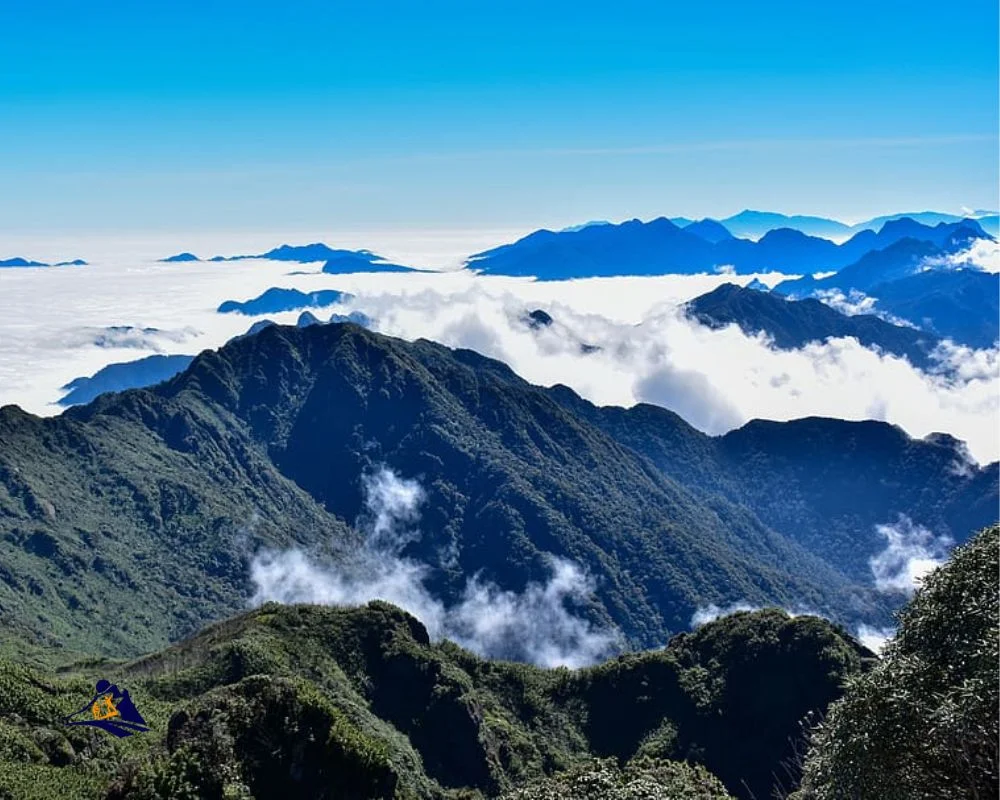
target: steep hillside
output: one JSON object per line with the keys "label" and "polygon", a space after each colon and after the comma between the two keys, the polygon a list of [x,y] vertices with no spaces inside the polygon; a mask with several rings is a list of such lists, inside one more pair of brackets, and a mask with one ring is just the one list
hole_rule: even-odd
{"label": "steep hillside", "polygon": [[[611,422],[621,410],[604,410],[524,382],[500,362],[427,342],[405,343],[346,324],[303,328],[273,327],[198,357],[184,373],[153,389],[106,396],[55,418],[38,419],[9,406],[0,411],[0,605],[5,639],[97,653],[134,654],[158,647],[246,604],[257,587],[249,569],[265,548],[282,553],[295,544],[310,562],[336,575],[356,552],[363,532],[385,535],[365,498],[372,476],[392,471],[419,499],[411,528],[387,556],[419,576],[419,588],[445,607],[464,601],[473,588],[536,594],[564,566],[588,584],[565,599],[573,615],[602,631],[621,631],[621,645],[653,646],[688,626],[694,612],[706,604],[736,601],[812,608],[844,622],[882,622],[893,601],[873,591],[863,568],[875,523],[890,522],[896,508],[925,525],[945,525],[959,539],[984,515],[996,512],[996,470],[957,472],[955,444],[913,442],[891,426],[865,422],[847,439],[824,423],[803,422],[744,429],[718,442],[675,425],[659,425],[657,414],[619,431]],[[515,638],[497,653],[524,657]],[[829,452],[818,463],[807,446],[819,445]],[[859,498],[868,498],[851,514],[842,506]],[[851,453],[867,453],[860,470]],[[784,514],[776,498],[793,501]]]}
{"label": "steep hillside", "polygon": [[554,387],[551,396],[626,445],[649,457],[653,464],[689,489],[707,496],[721,496],[752,511],[765,525],[786,535],[858,581],[871,581],[870,559],[887,544],[875,526],[897,523],[901,514],[939,536],[961,543],[974,531],[997,521],[998,464],[971,465],[961,443],[943,433],[921,440],[912,439],[896,426],[874,421],[854,422],[813,417],[784,423],[756,420],[721,437],[710,437],[693,428],[671,411],[642,403],[630,409],[592,406],[565,387]]}

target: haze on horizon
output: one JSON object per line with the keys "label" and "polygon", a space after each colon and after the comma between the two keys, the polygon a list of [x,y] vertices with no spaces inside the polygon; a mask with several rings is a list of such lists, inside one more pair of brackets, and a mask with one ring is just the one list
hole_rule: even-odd
{"label": "haze on horizon", "polygon": [[338,3],[181,2],[160,5],[50,0],[0,6],[5,45],[0,52],[0,232],[344,229],[354,227],[439,228],[559,227],[592,219],[725,216],[746,207],[835,217],[849,222],[889,212],[996,208],[998,160],[997,6],[980,0],[964,5],[960,30],[944,25],[939,4],[849,2],[817,8],[786,2],[713,4],[711,9],[648,3],[508,3],[492,10],[454,2],[379,4],[378,9]]}

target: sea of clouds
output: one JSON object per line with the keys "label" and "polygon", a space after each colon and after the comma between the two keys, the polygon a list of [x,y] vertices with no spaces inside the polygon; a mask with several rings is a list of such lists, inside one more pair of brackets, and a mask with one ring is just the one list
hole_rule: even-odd
{"label": "sea of clouds", "polygon": [[[726,282],[745,284],[755,277],[772,286],[785,277],[779,274],[599,278],[559,282],[477,275],[466,270],[415,274],[322,275],[319,266],[254,260],[220,263],[157,263],[154,258],[191,248],[203,254],[256,252],[285,241],[306,242],[320,237],[260,236],[250,241],[194,243],[184,239],[126,242],[116,255],[108,243],[90,266],[43,269],[0,269],[0,292],[8,312],[0,318],[0,404],[16,403],[35,413],[57,413],[61,385],[108,364],[154,353],[196,353],[246,331],[254,318],[214,311],[223,300],[252,298],[272,286],[343,290],[356,295],[351,304],[321,312],[360,310],[375,320],[378,331],[408,339],[427,338],[502,359],[527,380],[544,385],[564,383],[598,404],[656,403],[675,410],[696,427],[717,435],[757,417],[784,420],[812,415],[889,421],[917,438],[941,430],[967,442],[971,456],[981,463],[1000,457],[1000,363],[997,351],[942,346],[937,368],[923,373],[903,359],[862,347],[855,339],[837,339],[791,351],[778,350],[763,336],[747,336],[734,326],[713,331],[686,318],[683,303]],[[405,245],[398,238],[366,243],[391,259],[427,266],[428,261],[456,266],[462,253],[488,244],[486,235],[426,235],[427,242]],[[16,252],[34,258],[94,257],[81,243],[48,245],[52,253],[29,249]],[[542,308],[555,319],[553,326],[531,329],[523,318],[533,308]],[[335,246],[361,246],[358,234],[352,239],[323,237]],[[293,323],[298,311],[271,316],[280,323]],[[113,327],[130,326],[131,333],[112,332]]]}

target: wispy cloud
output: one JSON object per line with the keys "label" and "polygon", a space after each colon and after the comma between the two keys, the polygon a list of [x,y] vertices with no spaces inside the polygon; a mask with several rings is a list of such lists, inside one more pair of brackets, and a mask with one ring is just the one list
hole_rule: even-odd
{"label": "wispy cloud", "polygon": [[619,648],[619,634],[614,628],[598,626],[572,612],[572,606],[587,602],[595,589],[592,580],[574,562],[553,556],[549,558],[550,577],[544,582],[530,582],[520,593],[506,590],[476,575],[469,579],[458,601],[449,605],[432,595],[425,583],[430,566],[401,555],[404,547],[419,537],[417,526],[424,491],[417,481],[404,479],[385,467],[363,479],[367,507],[359,522],[366,535],[364,545],[335,564],[319,564],[300,549],[260,552],[251,562],[251,579],[255,587],[254,605],[270,600],[345,606],[361,605],[377,598],[394,603],[420,619],[433,639],[447,638],[485,656],[525,661],[545,666],[583,666],[600,660]]}
{"label": "wispy cloud", "polygon": [[876,526],[876,530],[886,541],[886,548],[869,559],[876,589],[882,592],[910,595],[917,589],[925,576],[944,562],[951,542],[947,537],[936,536],[929,530],[915,523],[907,516],[901,514],[896,522]]}
{"label": "wispy cloud", "polygon": [[856,628],[855,635],[859,642],[873,652],[877,654],[881,654],[885,646],[895,634],[894,628],[883,628],[861,624]]}

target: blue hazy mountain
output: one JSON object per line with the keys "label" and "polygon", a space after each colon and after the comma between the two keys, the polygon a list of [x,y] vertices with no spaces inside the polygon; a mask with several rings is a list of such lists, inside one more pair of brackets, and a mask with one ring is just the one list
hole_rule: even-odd
{"label": "blue hazy mountain", "polygon": [[379,256],[369,251],[345,251],[344,253],[327,260],[321,271],[328,274],[344,274],[364,272],[393,273],[418,272],[424,271],[407,266],[386,262]]}
{"label": "blue hazy mountain", "polygon": [[833,275],[819,279],[809,276],[782,282],[775,287],[775,291],[793,298],[801,298],[815,295],[819,292],[831,290],[867,292],[872,286],[916,274],[930,260],[947,255],[942,248],[930,242],[907,238],[896,242],[883,249],[869,251],[857,261],[845,267]]}
{"label": "blue hazy mountain", "polygon": [[329,319],[329,324],[338,324],[349,323],[358,325],[364,328],[371,329],[374,324],[374,320],[370,317],[362,312],[358,311],[352,311],[346,315],[334,313]]}
{"label": "blue hazy mountain", "polygon": [[539,230],[515,242],[474,255],[469,262],[470,267],[489,274],[532,276],[545,280],[581,277],[675,273],[688,274],[707,270],[714,264],[713,245],[696,235],[686,232],[664,217],[647,222],[633,220],[619,224],[591,226],[574,231],[558,232]]}
{"label": "blue hazy mountain", "polygon": [[917,325],[938,335],[975,348],[996,347],[1000,334],[1000,274],[965,268],[948,270],[930,270],[871,287],[868,294],[876,299],[876,308]]}
{"label": "blue hazy mountain", "polygon": [[926,225],[933,226],[942,223],[955,223],[961,221],[964,217],[953,214],[929,211],[906,212],[875,217],[856,224],[851,227],[851,231],[872,230],[880,229],[885,223],[903,218],[908,218]]}
{"label": "blue hazy mountain", "polygon": [[[323,243],[313,243],[305,245],[293,245],[283,244],[264,253],[227,256],[214,256],[210,261],[228,261],[252,259],[261,259],[307,263],[325,261],[338,256],[354,253],[355,251],[337,249],[331,248]],[[368,251],[356,251],[363,253]]]}
{"label": "blue hazy mountain", "polygon": [[[309,311],[304,311],[297,319],[295,326],[299,328],[310,327],[315,325],[348,323],[357,325],[364,328],[369,329],[373,326],[374,322],[371,318],[359,311],[353,311],[346,315],[334,313],[326,323]],[[257,334],[266,329],[279,324],[270,319],[262,319],[254,322],[245,333],[232,337],[229,342],[237,341]]]}
{"label": "blue hazy mountain", "polygon": [[840,269],[835,275],[820,279],[806,276],[800,279],[782,282],[775,290],[793,297],[803,297],[828,289],[868,291],[872,286],[912,275],[967,250],[975,239],[988,237],[974,220],[963,220],[958,223],[941,223],[931,228],[905,218],[886,223],[879,232],[863,231],[840,247],[841,252],[858,255],[857,260]]}
{"label": "blue hazy mountain", "polygon": [[296,322],[296,327],[306,327],[312,325],[325,324],[310,311],[303,311],[298,318]]}
{"label": "blue hazy mountain", "polygon": [[[930,211],[905,212],[879,216],[851,225],[830,218],[804,215],[788,215],[767,211],[745,210],[738,214],[718,220],[737,238],[759,238],[771,230],[782,228],[791,228],[809,235],[841,240],[864,230],[879,230],[888,222],[906,217],[929,227],[944,223],[954,224],[961,221],[964,217],[954,214]],[[998,236],[997,223],[997,212],[990,210],[976,210],[971,214],[990,235]],[[681,227],[687,227],[691,221],[681,217],[670,219]]]}
{"label": "blue hazy mountain", "polygon": [[229,300],[222,303],[217,310],[221,313],[239,313],[251,316],[310,308],[321,308],[351,299],[352,295],[336,290],[320,290],[306,293],[296,289],[272,287],[257,297],[244,301]]}
{"label": "blue hazy mountain", "polygon": [[10,259],[0,260],[0,268],[21,268],[26,267],[30,268],[43,267],[85,266],[89,263],[82,259],[76,259],[69,261],[63,261],[52,264],[38,261],[31,260],[20,257],[15,257]]}
{"label": "blue hazy mountain", "polygon": [[687,315],[702,324],[715,329],[734,323],[749,336],[765,332],[779,349],[798,349],[811,342],[822,342],[831,338],[854,337],[864,346],[907,358],[914,366],[925,367],[930,364],[929,354],[940,342],[938,337],[927,332],[889,323],[873,315],[848,316],[815,299],[790,300],[778,295],[730,284],[724,285],[689,302],[686,307]]}
{"label": "blue hazy mountain", "polygon": [[957,248],[959,243],[986,236],[976,221],[968,220],[931,227],[905,219],[886,223],[880,231],[863,231],[842,244],[786,227],[770,231],[758,240],[729,237],[708,241],[722,234],[714,221],[703,221],[683,229],[663,217],[649,222],[634,220],[616,225],[592,226],[573,231],[539,230],[517,241],[471,256],[468,267],[487,274],[535,276],[542,280],[624,275],[692,274],[711,271],[726,265],[743,274],[761,271],[811,272],[837,270],[853,263],[870,251],[881,249],[906,237]]}
{"label": "blue hazy mountain", "polygon": [[178,254],[161,259],[160,262],[164,263],[187,262],[196,262],[201,260],[197,256],[189,252],[183,252]]}
{"label": "blue hazy mountain", "polygon": [[738,214],[719,220],[733,236],[740,238],[758,238],[773,230],[781,228],[790,228],[812,236],[827,238],[844,238],[852,233],[849,226],[839,221],[823,217],[803,215],[787,215],[779,213],[746,209]]}
{"label": "blue hazy mountain", "polygon": [[733,234],[721,223],[714,219],[706,218],[701,220],[682,226],[684,230],[714,244],[721,241],[733,238]]}
{"label": "blue hazy mountain", "polygon": [[51,264],[30,260],[20,257],[9,258],[11,259],[0,260],[0,268],[34,267],[47,267]]}
{"label": "blue hazy mountain", "polygon": [[1000,217],[995,213],[978,217],[976,220],[984,231],[995,238],[1000,237]]}
{"label": "blue hazy mountain", "polygon": [[768,232],[757,241],[741,238],[732,238],[716,243],[714,254],[715,265],[731,265],[740,273],[777,270],[787,272],[810,272],[823,269],[833,269],[847,257],[837,245],[825,238],[811,236],[792,228],[779,228]]}
{"label": "blue hazy mountain", "polygon": [[165,381],[187,368],[195,357],[190,355],[153,355],[128,362],[115,363],[104,367],[89,377],[79,377],[60,387],[67,393],[57,401],[59,405],[66,406],[87,404],[103,393],[150,386]]}
{"label": "blue hazy mountain", "polygon": [[581,230],[588,227],[602,225],[606,225],[613,224],[606,220],[592,220],[587,222],[571,226],[561,229],[562,232],[573,232]]}
{"label": "blue hazy mountain", "polygon": [[833,290],[848,295],[860,293],[874,299],[876,310],[908,322],[924,330],[969,346],[980,348],[993,346],[1000,335],[999,277],[971,266],[957,267],[945,261],[946,256],[953,258],[969,245],[969,228],[961,223],[939,245],[906,237],[883,249],[867,253],[859,260],[831,276],[818,280],[808,276],[798,280],[781,282],[773,292],[793,298],[820,297]]}
{"label": "blue hazy mountain", "polygon": [[[369,250],[352,250],[332,248],[323,243],[313,243],[305,245],[291,245],[285,244],[264,253],[229,256],[215,256],[209,260],[215,262],[257,259],[305,263],[324,262],[323,272],[331,274],[342,274],[362,272],[401,272],[422,271],[411,267],[388,262],[381,256]],[[191,254],[181,254],[172,260],[191,260],[179,256],[186,256]]]}

